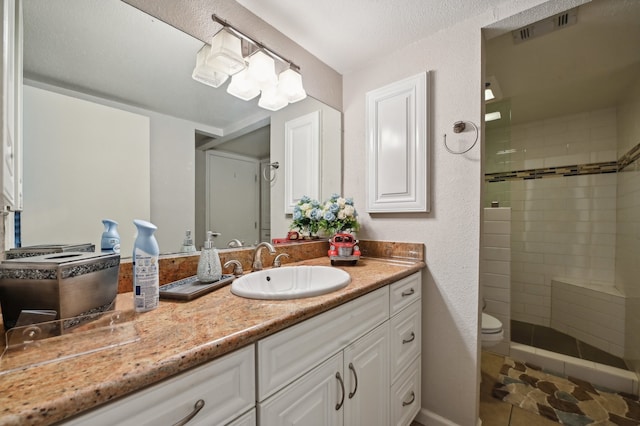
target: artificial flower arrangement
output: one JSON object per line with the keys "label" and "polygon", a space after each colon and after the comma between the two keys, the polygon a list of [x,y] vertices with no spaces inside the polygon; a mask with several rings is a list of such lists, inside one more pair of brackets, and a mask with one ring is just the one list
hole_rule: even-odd
{"label": "artificial flower arrangement", "polygon": [[319,222],[319,227],[331,235],[339,232],[358,231],[359,225],[357,218],[358,214],[354,206],[353,198],[344,198],[334,193],[330,198],[323,203],[322,208],[322,216]]}
{"label": "artificial flower arrangement", "polygon": [[330,235],[340,232],[353,231],[358,231],[359,225],[357,218],[358,215],[351,198],[344,198],[336,194],[332,194],[330,198],[321,204],[307,196],[303,196],[294,207],[293,214],[293,219],[290,229],[297,229],[304,234],[315,235],[321,230]]}
{"label": "artificial flower arrangement", "polygon": [[305,195],[298,202],[294,207],[293,214],[293,220],[290,229],[298,229],[302,234],[315,235],[319,229],[320,218],[322,217],[322,211],[320,204],[317,200],[313,200],[309,197]]}

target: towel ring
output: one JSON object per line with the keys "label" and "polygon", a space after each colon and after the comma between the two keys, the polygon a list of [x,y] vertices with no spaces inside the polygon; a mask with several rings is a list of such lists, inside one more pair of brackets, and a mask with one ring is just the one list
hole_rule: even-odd
{"label": "towel ring", "polygon": [[277,175],[274,173],[272,177],[270,173],[271,169],[277,170],[279,167],[279,162],[272,162],[274,163],[265,164],[263,167],[262,172],[262,176],[264,180],[268,182],[272,182],[276,179]]}
{"label": "towel ring", "polygon": [[447,138],[446,132],[444,135],[444,144],[445,148],[449,153],[456,154],[463,154],[471,150],[476,144],[478,140],[479,136],[479,131],[477,126],[473,122],[469,121],[456,121],[453,126],[453,133],[459,133],[463,132],[466,128],[466,122],[472,125],[475,131],[475,139],[469,148],[461,151],[455,151],[451,150],[447,144],[446,136]]}

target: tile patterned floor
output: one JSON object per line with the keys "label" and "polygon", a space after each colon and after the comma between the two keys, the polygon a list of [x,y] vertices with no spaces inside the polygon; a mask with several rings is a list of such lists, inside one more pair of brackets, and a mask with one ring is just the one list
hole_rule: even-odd
{"label": "tile patterned floor", "polygon": [[558,331],[551,328],[513,320],[511,322],[511,341],[583,359],[623,369],[628,369],[624,360]]}
{"label": "tile patterned floor", "polygon": [[504,362],[503,356],[483,351],[481,358],[481,369],[482,381],[480,387],[480,417],[482,421],[482,426],[558,426],[558,424],[546,418],[514,406],[512,404],[498,400],[492,396],[492,390],[497,381],[499,371]]}

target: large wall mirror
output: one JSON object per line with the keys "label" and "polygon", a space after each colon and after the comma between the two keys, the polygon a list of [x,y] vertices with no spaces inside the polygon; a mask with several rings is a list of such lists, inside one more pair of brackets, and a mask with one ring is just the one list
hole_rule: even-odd
{"label": "large wall mirror", "polygon": [[[190,229],[199,248],[207,230],[222,233],[215,244],[222,249],[234,238],[250,245],[257,241],[285,236],[291,219],[284,212],[284,174],[287,167],[284,152],[285,122],[318,110],[321,122],[320,199],[341,190],[342,113],[310,97],[274,113],[257,107],[257,99],[247,102],[226,94],[226,84],[216,90],[191,79],[197,53],[203,42],[119,0],[31,0],[24,2],[24,210],[21,215],[22,246],[50,243],[99,243],[103,217],[118,220],[124,256],[129,256],[135,234],[133,218],[149,219],[158,226],[157,237],[162,253],[179,251],[186,231]],[[235,185],[244,170],[249,170],[261,184],[248,191]],[[223,220],[212,210],[222,206],[226,207]],[[268,166],[278,161],[278,170]]]}

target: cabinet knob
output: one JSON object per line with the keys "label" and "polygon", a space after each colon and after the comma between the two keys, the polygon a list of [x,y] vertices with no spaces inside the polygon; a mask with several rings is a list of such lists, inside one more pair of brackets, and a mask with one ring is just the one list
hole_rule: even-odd
{"label": "cabinet knob", "polygon": [[186,425],[189,421],[193,419],[205,405],[205,401],[201,399],[199,399],[194,405],[194,407],[191,413],[190,413],[185,417],[181,420],[174,424],[173,426],[182,426]]}

